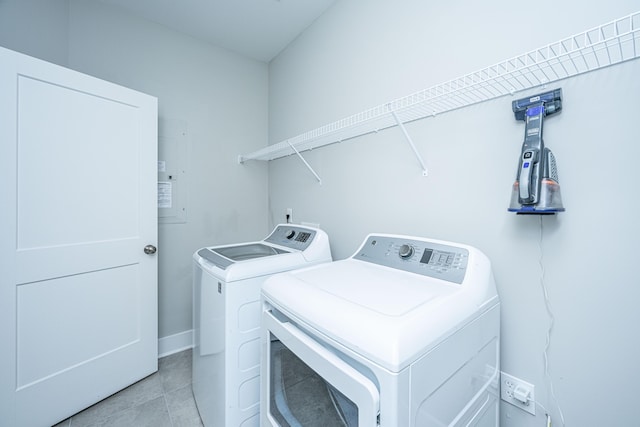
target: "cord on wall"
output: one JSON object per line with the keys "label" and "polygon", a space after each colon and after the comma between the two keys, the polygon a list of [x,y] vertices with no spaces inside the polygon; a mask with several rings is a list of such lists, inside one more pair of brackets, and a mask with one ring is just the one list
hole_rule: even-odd
{"label": "cord on wall", "polygon": [[[550,375],[549,370],[548,352],[550,345],[552,332],[555,320],[547,290],[544,280],[545,276],[545,271],[543,259],[543,215],[539,215],[540,227],[539,249],[540,255],[539,262],[541,274],[540,277],[540,284],[542,288],[546,308],[550,321],[546,336],[546,342],[543,354],[545,371],[545,376],[547,380],[553,401],[559,413],[562,426],[565,427],[565,421],[563,413],[554,391],[553,381]],[[550,426],[551,420],[549,413],[542,405],[537,402],[536,403],[544,409],[547,415],[547,426]]]}
{"label": "cord on wall", "polygon": [[551,417],[548,410],[541,404],[538,402],[536,401],[532,401],[541,408],[545,413],[546,418],[545,423],[546,421],[546,427],[552,427]]}

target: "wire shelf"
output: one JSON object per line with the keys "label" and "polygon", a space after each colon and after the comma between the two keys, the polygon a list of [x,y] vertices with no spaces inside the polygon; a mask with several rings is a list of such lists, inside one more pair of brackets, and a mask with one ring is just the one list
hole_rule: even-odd
{"label": "wire shelf", "polygon": [[578,34],[435,86],[372,108],[245,155],[238,156],[240,164],[248,160],[272,160],[330,144],[343,141],[398,125],[394,113],[402,123],[406,123],[479,103],[624,62],[640,57],[640,11]]}

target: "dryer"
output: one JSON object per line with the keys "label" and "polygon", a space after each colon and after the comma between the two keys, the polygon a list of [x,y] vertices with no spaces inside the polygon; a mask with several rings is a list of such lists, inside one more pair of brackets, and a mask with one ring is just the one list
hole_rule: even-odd
{"label": "dryer", "polygon": [[194,340],[192,371],[192,388],[198,410],[205,427],[259,426],[260,320],[260,288],[265,278],[274,273],[331,261],[329,239],[325,232],[317,228],[288,224],[279,224],[263,241],[258,241],[201,248],[193,254],[193,318]]}
{"label": "dryer", "polygon": [[358,251],[348,259],[271,276],[262,286],[262,426],[346,426],[350,427],[469,426],[497,427],[499,422],[499,389],[500,305],[489,259],[477,249],[467,245],[416,237],[382,234],[367,237]]}

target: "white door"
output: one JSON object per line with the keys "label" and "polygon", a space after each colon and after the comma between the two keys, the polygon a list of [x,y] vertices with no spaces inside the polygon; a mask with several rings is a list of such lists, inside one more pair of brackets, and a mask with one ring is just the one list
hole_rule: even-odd
{"label": "white door", "polygon": [[157,245],[156,177],[157,173],[157,100],[152,97],[11,51],[0,47],[0,426],[44,426],[54,424],[157,370],[157,255],[143,252],[146,245]]}

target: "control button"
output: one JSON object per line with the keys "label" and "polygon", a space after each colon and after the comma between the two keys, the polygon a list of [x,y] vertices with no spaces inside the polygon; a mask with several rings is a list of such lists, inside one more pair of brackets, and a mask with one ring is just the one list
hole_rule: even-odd
{"label": "control button", "polygon": [[298,242],[305,243],[309,238],[311,233],[299,232],[295,240]]}
{"label": "control button", "polygon": [[411,245],[405,244],[403,244],[400,248],[398,253],[401,258],[406,259],[411,257],[414,253],[414,249]]}
{"label": "control button", "polygon": [[291,239],[295,236],[295,232],[294,230],[290,230],[286,232],[285,236],[287,239]]}

